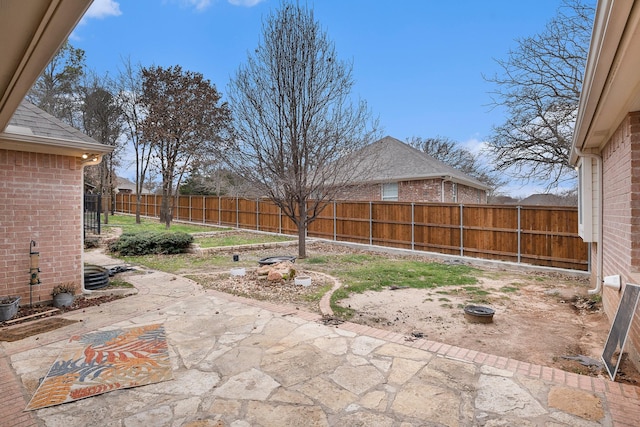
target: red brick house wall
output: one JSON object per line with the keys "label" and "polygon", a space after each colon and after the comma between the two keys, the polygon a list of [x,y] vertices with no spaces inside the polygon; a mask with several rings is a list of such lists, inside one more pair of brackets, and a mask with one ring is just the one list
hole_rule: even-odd
{"label": "red brick house wall", "polygon": [[[603,163],[603,234],[602,238],[603,254],[603,276],[621,274],[623,283],[638,283],[640,268],[640,112],[633,112],[626,117],[601,152]],[[640,313],[637,312],[629,337],[632,345],[626,347],[636,366],[640,368]],[[613,321],[622,293],[604,286],[603,293],[603,305],[608,318]],[[592,259],[596,259],[599,248],[593,245]]]}
{"label": "red brick house wall", "polygon": [[[475,204],[487,202],[486,191],[460,184],[455,184],[450,181],[444,181],[444,200],[442,200],[443,191],[443,187],[442,179],[432,179],[428,180],[403,181],[398,183],[398,202],[431,202],[462,203]],[[369,201],[382,201],[382,184],[370,184],[355,187],[341,194],[338,199],[348,200]]]}
{"label": "red brick house wall", "polygon": [[0,241],[0,296],[18,295],[22,297],[21,305],[29,304],[29,292],[30,243],[32,239],[38,244],[33,250],[39,252],[40,278],[42,283],[32,287],[34,303],[51,300],[51,289],[62,282],[75,282],[80,287],[83,273],[82,266],[83,241],[82,234],[82,208],[83,204],[82,169],[75,157],[56,155],[0,150],[0,225],[3,237]]}

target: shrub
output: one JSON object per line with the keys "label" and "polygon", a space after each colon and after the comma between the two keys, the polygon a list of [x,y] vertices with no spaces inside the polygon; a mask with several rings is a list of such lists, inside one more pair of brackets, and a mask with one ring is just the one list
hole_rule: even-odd
{"label": "shrub", "polygon": [[185,252],[193,241],[193,237],[189,234],[182,232],[164,232],[145,231],[141,232],[129,232],[123,233],[116,241],[109,243],[109,250],[124,256],[132,256],[154,254],[176,254]]}

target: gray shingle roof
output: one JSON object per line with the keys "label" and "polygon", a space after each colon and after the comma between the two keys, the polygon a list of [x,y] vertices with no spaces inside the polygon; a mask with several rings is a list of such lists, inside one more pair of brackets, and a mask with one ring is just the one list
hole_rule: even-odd
{"label": "gray shingle roof", "polygon": [[393,182],[439,178],[450,178],[475,188],[488,189],[488,186],[475,178],[470,176],[399,140],[390,136],[387,136],[362,149],[357,155],[372,159],[369,161],[365,160],[360,167],[367,171],[367,180],[371,182]]}
{"label": "gray shingle roof", "polygon": [[33,135],[39,137],[52,138],[84,143],[99,144],[99,142],[63,122],[32,104],[26,101],[22,101],[9,122],[6,132]]}

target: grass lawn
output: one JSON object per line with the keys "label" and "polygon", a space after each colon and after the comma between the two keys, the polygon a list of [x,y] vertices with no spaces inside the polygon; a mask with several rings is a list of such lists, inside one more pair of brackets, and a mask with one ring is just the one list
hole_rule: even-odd
{"label": "grass lawn", "polygon": [[[103,224],[103,227],[116,227],[121,228],[123,232],[146,231],[166,231],[164,223],[160,223],[158,219],[141,218],[141,224],[136,224],[135,220],[135,216],[123,215],[109,215],[109,224]],[[232,230],[232,228],[225,228],[201,226],[181,223],[172,222],[169,231],[191,233],[225,231]]]}
{"label": "grass lawn", "polygon": [[268,243],[290,241],[294,240],[294,237],[253,233],[244,232],[240,232],[237,234],[224,234],[217,236],[210,236],[198,238],[195,239],[195,243],[199,245],[202,248],[243,245],[252,244]]}
{"label": "grass lawn", "polygon": [[462,287],[463,292],[471,294],[476,290],[477,277],[482,271],[465,265],[452,265],[433,262],[425,262],[385,257],[378,255],[356,254],[334,255],[312,257],[301,261],[313,269],[323,270],[322,266],[330,267],[328,273],[338,277],[344,285],[333,294],[331,300],[331,306],[336,314],[347,317],[351,316],[351,310],[338,306],[337,301],[347,298],[351,293],[362,293],[368,291],[378,291],[389,287],[408,288],[457,288]]}

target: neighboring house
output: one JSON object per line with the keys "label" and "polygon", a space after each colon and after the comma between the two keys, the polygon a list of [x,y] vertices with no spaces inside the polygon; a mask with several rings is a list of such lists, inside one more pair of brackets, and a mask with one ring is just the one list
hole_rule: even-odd
{"label": "neighboring house", "polygon": [[[116,177],[116,185],[115,192],[125,194],[136,194],[136,184],[130,180],[126,178],[122,177]],[[143,186],[141,194],[151,194],[151,191],[144,187]]]}
{"label": "neighboring house", "polygon": [[[47,0],[32,1],[4,0],[0,7],[0,34],[2,58],[0,62],[0,183],[0,276],[0,296],[20,295],[22,305],[30,303],[30,293],[34,303],[51,300],[50,290],[56,285],[66,282],[73,282],[80,286],[83,282],[83,166],[100,163],[102,155],[111,152],[112,147],[102,145],[23,100],[28,91],[90,5],[90,0],[61,1]],[[39,251],[40,284],[30,286],[30,251]]]}
{"label": "neighboring house", "polygon": [[338,196],[338,199],[374,201],[430,202],[486,204],[488,186],[476,179],[390,136],[387,136],[355,153],[354,157],[360,159],[357,168],[361,170],[364,182],[359,182]]}
{"label": "neighboring house", "polygon": [[571,206],[575,208],[576,204],[575,201],[570,198],[548,193],[540,193],[538,194],[534,194],[527,197],[518,202],[514,203],[523,206]]}
{"label": "neighboring house", "polygon": [[[626,283],[640,284],[640,2],[607,0],[600,0],[597,6],[594,26],[572,144],[571,163],[577,166],[579,178],[579,234],[592,248],[593,293],[602,292],[604,308],[609,320],[613,320]],[[626,348],[632,362],[640,369],[640,308],[637,307]],[[621,276],[621,290],[603,285],[604,276]]]}

